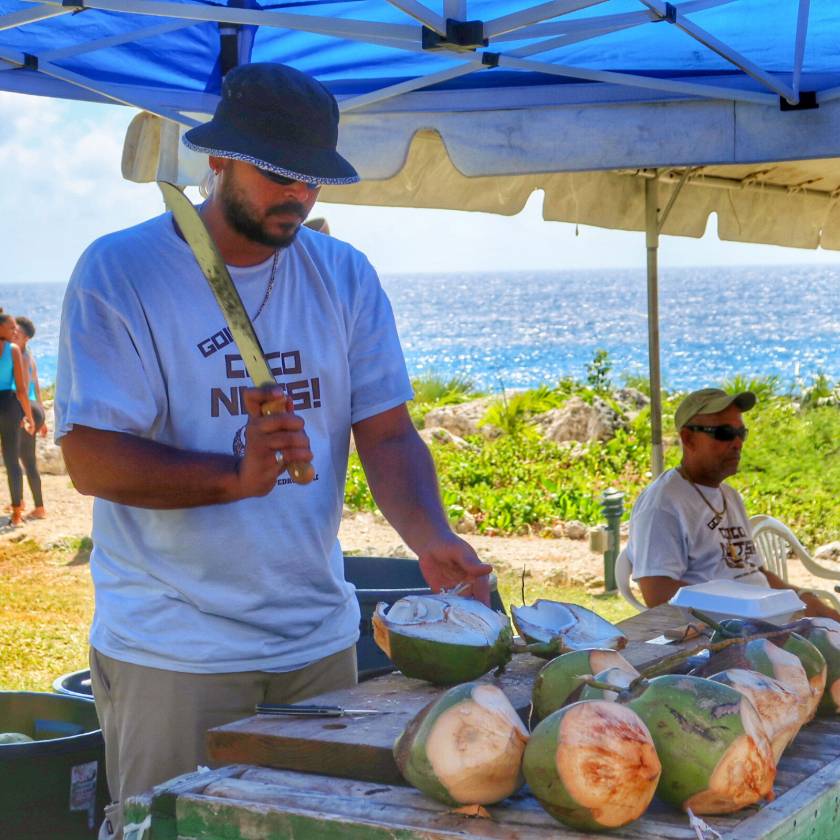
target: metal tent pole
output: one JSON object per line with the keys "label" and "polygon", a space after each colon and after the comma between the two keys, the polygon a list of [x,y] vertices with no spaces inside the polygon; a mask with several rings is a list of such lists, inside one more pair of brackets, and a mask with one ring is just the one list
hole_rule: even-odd
{"label": "metal tent pole", "polygon": [[660,364],[659,319],[658,302],[658,254],[660,223],[658,211],[658,172],[653,177],[645,179],[645,209],[646,231],[647,274],[648,325],[649,343],[649,375],[651,395],[651,433],[652,455],[651,469],[654,478],[660,475],[664,468],[662,433],[661,377]]}

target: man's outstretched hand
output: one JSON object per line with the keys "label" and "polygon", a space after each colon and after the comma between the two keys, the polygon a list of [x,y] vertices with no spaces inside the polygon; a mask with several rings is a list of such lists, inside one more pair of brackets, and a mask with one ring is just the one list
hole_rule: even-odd
{"label": "man's outstretched hand", "polygon": [[419,554],[419,562],[424,578],[435,593],[441,589],[451,589],[462,583],[468,584],[469,589],[460,594],[473,597],[489,606],[490,600],[489,576],[493,567],[480,561],[474,549],[467,542],[453,534],[427,546]]}

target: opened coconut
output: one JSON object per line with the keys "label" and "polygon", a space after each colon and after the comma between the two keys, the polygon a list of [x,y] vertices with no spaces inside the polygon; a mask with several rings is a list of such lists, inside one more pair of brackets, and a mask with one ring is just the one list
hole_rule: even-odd
{"label": "opened coconut", "polygon": [[372,617],[373,633],[376,643],[403,674],[437,684],[446,685],[472,680],[495,668],[503,668],[510,660],[512,652],[512,634],[507,617],[474,600],[447,594],[406,596],[389,607],[387,603],[379,603]]}
{"label": "opened coconut", "polygon": [[825,689],[818,707],[820,714],[835,714],[840,713],[840,623],[828,618],[815,617],[805,619],[800,623],[804,625],[800,631],[821,653],[826,663],[826,678]]}
{"label": "opened coconut", "polygon": [[565,652],[593,648],[622,649],[627,643],[626,636],[616,627],[592,611],[575,604],[541,599],[530,606],[511,607],[512,621],[519,635],[527,641],[544,645],[545,651],[533,650],[535,654],[550,658]]}
{"label": "opened coconut", "polygon": [[627,707],[603,701],[593,700],[574,703],[551,714],[536,727],[526,748],[523,763],[523,772],[531,791],[548,813],[564,824],[583,830],[601,830],[621,827],[641,816],[648,806],[656,790],[661,768],[650,732],[637,714]]}
{"label": "opened coconut", "polygon": [[504,693],[496,686],[484,684],[463,684],[449,690],[422,710],[395,743],[394,756],[399,770],[409,783],[426,794],[448,805],[459,806],[497,803],[513,793],[522,785],[521,763],[528,737],[528,732]]}
{"label": "opened coconut", "polygon": [[621,654],[609,649],[571,651],[555,658],[542,667],[534,681],[532,698],[533,712],[536,719],[542,719],[563,706],[580,699],[584,685],[583,680],[609,668],[624,669],[631,677],[638,676],[638,672],[624,658]]}
{"label": "opened coconut", "polygon": [[784,750],[796,736],[804,722],[800,698],[777,680],[755,671],[739,669],[729,669],[713,675],[709,679],[728,685],[749,699],[761,718],[773,750],[774,759],[777,765]]}
{"label": "opened coconut", "polygon": [[684,810],[690,809],[696,814],[723,814],[733,812],[754,804],[765,798],[771,798],[776,769],[771,746],[760,717],[750,701],[728,685],[694,676],[667,674],[638,685],[619,698],[639,715],[651,733],[663,769],[656,794],[662,799]]}

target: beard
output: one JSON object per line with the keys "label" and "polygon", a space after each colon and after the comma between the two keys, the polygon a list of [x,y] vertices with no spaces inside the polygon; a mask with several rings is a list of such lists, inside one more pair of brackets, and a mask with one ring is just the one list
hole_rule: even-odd
{"label": "beard", "polygon": [[[236,232],[253,242],[275,248],[285,248],[292,244],[306,215],[306,208],[300,202],[290,201],[270,206],[261,217],[247,198],[229,178],[222,181],[219,193],[220,204],[226,221]],[[272,215],[297,215],[299,222],[284,224],[278,234],[268,233],[265,223]]]}

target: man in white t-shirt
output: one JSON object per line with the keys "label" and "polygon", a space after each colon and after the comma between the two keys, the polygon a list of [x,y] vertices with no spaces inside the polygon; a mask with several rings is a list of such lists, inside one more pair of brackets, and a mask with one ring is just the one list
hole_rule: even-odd
{"label": "man in white t-shirt", "polygon": [[626,551],[632,567],[632,576],[639,586],[646,604],[651,607],[667,602],[681,586],[726,578],[763,586],[797,591],[809,614],[825,616],[840,620],[840,616],[811,594],[803,593],[763,567],[763,562],[752,541],[749,520],[739,492],[722,482],[738,471],[742,446],[748,434],[741,414],[752,409],[756,401],[754,393],[728,394],[719,389],[707,388],[689,394],[675,411],[675,424],[680,436],[683,454],[680,466],[665,472],[640,494],[633,507]]}
{"label": "man in white t-shirt", "polygon": [[[232,275],[279,387],[252,389],[232,336],[192,253],[169,214],[99,239],[82,255],[67,290],[62,321],[56,400],[56,427],[70,475],[80,492],[95,496],[91,570],[95,586],[95,612],[91,633],[91,672],[96,703],[105,738],[109,787],[114,800],[101,836],[122,836],[120,801],[207,761],[204,742],[207,728],[251,715],[257,702],[289,703],[355,683],[359,610],[352,586],[345,581],[338,537],[351,431],[378,506],[418,558],[427,581],[435,590],[468,581],[476,598],[489,600],[488,572],[469,545],[452,532],[441,504],[431,456],[413,428],[405,404],[412,394],[389,303],[367,258],[345,243],[302,226],[323,185],[358,181],[355,169],[336,152],[338,109],[332,94],[311,77],[279,64],[252,64],[228,73],[213,120],[186,133],[185,144],[207,154],[215,183],[200,212]],[[300,486],[285,475],[285,464],[311,464],[315,480]]]}

